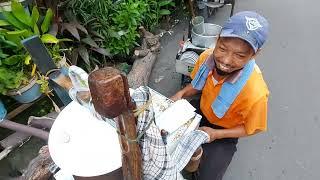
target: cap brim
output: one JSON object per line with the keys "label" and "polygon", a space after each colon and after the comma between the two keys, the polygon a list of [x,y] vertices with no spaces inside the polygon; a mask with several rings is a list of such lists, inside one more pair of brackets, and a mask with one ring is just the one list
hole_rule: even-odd
{"label": "cap brim", "polygon": [[232,37],[239,38],[249,43],[254,50],[254,52],[257,52],[258,48],[253,45],[255,44],[252,44],[250,40],[242,36],[240,36],[236,34],[234,34],[232,29],[223,29],[220,34],[220,37]]}

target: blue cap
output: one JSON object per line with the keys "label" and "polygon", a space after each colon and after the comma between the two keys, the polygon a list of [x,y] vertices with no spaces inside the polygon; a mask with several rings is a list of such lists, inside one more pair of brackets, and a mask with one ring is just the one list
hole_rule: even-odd
{"label": "blue cap", "polygon": [[250,44],[253,48],[255,52],[262,47],[268,36],[268,33],[269,25],[266,19],[260,15],[255,12],[249,11],[245,11],[237,13],[236,14],[229,18],[229,19],[224,25],[221,31],[220,36],[221,37],[236,37],[244,40]]}

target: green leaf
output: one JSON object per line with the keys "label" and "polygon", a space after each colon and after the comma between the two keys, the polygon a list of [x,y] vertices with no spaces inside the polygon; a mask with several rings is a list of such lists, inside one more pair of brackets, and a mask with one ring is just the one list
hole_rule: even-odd
{"label": "green leaf", "polygon": [[115,38],[120,39],[119,33],[114,31],[115,30],[108,30],[108,34],[110,34],[110,37],[114,37]]}
{"label": "green leaf", "polygon": [[33,28],[33,30],[35,34],[40,35],[40,31],[37,24],[35,24]]}
{"label": "green leaf", "polygon": [[74,40],[66,38],[61,38],[63,39],[58,39],[60,43],[61,42],[72,42]]}
{"label": "green leaf", "polygon": [[[0,51],[0,58],[5,58],[9,56],[10,55],[5,54]],[[2,62],[0,60],[0,66]]]}
{"label": "green leaf", "polygon": [[7,34],[5,37],[7,38],[5,39],[7,39],[12,42],[13,42],[19,46],[20,48],[22,46],[21,42],[22,38],[20,36]]}
{"label": "green leaf", "polygon": [[84,46],[80,46],[78,49],[78,52],[80,56],[88,66],[90,66],[89,55],[88,51],[87,50]]}
{"label": "green leaf", "polygon": [[95,48],[99,48],[99,47],[96,43],[92,38],[88,36],[89,37],[87,37],[83,39],[81,39],[82,42],[90,46]]}
{"label": "green leaf", "polygon": [[10,35],[23,36],[27,31],[25,28],[24,30],[10,31],[9,31],[6,33]]}
{"label": "green leaf", "polygon": [[34,6],[32,10],[31,21],[31,27],[35,28],[33,27],[36,25],[37,27],[37,21],[38,23],[39,17],[40,17],[39,12],[36,6]]}
{"label": "green leaf", "polygon": [[7,32],[8,35],[10,35],[18,37],[24,39],[22,38],[26,38],[32,36],[33,34],[32,32],[25,29],[24,30],[10,31]]}
{"label": "green leaf", "polygon": [[44,43],[51,43],[55,44],[59,42],[59,40],[54,36],[50,34],[45,34],[41,36],[41,41]]}
{"label": "green leaf", "polygon": [[175,7],[175,2],[172,2],[168,4],[171,5],[169,6]]}
{"label": "green leaf", "polygon": [[14,27],[19,29],[21,30],[26,28],[26,26],[22,23],[15,17],[14,17],[12,13],[10,12],[3,11],[2,14],[5,18],[7,21],[8,23],[9,21],[10,25],[14,26]]}
{"label": "green leaf", "polygon": [[26,65],[29,65],[31,60],[31,56],[29,55],[25,57],[24,62]]}
{"label": "green leaf", "polygon": [[126,32],[122,30],[117,32],[119,36],[122,36],[126,34],[128,32]]}
{"label": "green leaf", "polygon": [[11,7],[13,15],[22,23],[26,24],[27,26],[32,27],[31,24],[31,19],[29,14],[27,14],[21,3],[20,3],[15,0],[14,0],[12,1],[11,2]]}
{"label": "green leaf", "polygon": [[44,20],[41,26],[41,29],[42,33],[46,33],[48,31],[51,24],[51,23],[53,16],[53,11],[49,8],[46,13]]}
{"label": "green leaf", "polygon": [[21,61],[24,56],[22,55],[14,55],[12,56],[11,56],[3,60],[2,62],[7,65],[14,65],[18,63],[20,61]]}
{"label": "green leaf", "polygon": [[169,0],[163,0],[159,2],[159,5],[160,7],[165,6],[171,3],[173,1]]}
{"label": "green leaf", "polygon": [[[2,42],[7,45],[9,45],[7,46],[17,47],[17,43],[16,45],[14,42],[6,40],[3,38]],[[1,53],[1,48],[0,51]]]}
{"label": "green leaf", "polygon": [[163,9],[159,11],[160,15],[170,15],[171,13],[169,10]]}
{"label": "green leaf", "polygon": [[5,26],[7,26],[11,24],[7,22],[8,21],[2,20],[0,18],[0,27]]}

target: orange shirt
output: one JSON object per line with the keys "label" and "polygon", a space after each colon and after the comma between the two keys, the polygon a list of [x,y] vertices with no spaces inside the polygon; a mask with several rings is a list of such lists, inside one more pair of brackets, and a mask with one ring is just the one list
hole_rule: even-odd
{"label": "orange shirt", "polygon": [[[224,80],[218,82],[217,84],[214,84],[211,72],[209,74],[204,87],[203,86],[202,93],[200,103],[200,108],[202,112],[210,123],[227,128],[235,127],[243,124],[248,135],[254,134],[257,131],[267,131],[267,104],[269,92],[266,84],[264,80],[261,72],[257,65],[245,85],[224,116],[220,119],[216,116],[211,108],[211,105],[219,94],[221,88]],[[212,53],[213,49],[209,49],[202,53],[197,61],[193,70],[191,73],[191,78],[194,78],[198,70],[201,65],[211,53]]]}

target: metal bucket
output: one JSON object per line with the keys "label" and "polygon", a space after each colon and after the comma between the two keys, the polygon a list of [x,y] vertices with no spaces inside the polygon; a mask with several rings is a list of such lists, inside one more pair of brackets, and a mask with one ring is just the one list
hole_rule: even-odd
{"label": "metal bucket", "polygon": [[222,28],[221,26],[214,24],[209,23],[205,23],[203,24],[204,28],[204,33],[200,34],[196,32],[198,31],[193,29],[195,28],[192,28],[191,39],[192,37],[192,44],[199,47],[210,48],[214,48],[219,34]]}
{"label": "metal bucket", "polygon": [[204,32],[204,17],[200,16],[197,16],[193,18],[191,22],[192,22],[192,28],[194,31],[195,32],[198,34],[203,34]]}

